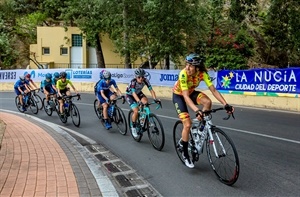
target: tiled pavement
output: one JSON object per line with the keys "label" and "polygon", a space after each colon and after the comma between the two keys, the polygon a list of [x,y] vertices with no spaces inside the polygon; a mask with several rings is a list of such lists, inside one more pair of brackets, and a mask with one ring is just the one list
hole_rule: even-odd
{"label": "tiled pavement", "polygon": [[15,196],[66,196],[75,197],[98,196],[109,197],[122,196],[126,197],[149,196],[159,197],[162,195],[143,178],[133,169],[100,144],[72,130],[40,119],[30,115],[17,113],[12,111],[0,110],[0,145],[2,140],[2,147],[0,146],[0,197]]}
{"label": "tiled pavement", "polygon": [[71,144],[61,136],[52,132],[50,128],[43,128],[22,117],[8,113],[0,112],[0,117],[6,125],[6,130],[5,130],[0,151],[0,197],[15,196],[93,196],[103,196],[93,175],[84,160]]}

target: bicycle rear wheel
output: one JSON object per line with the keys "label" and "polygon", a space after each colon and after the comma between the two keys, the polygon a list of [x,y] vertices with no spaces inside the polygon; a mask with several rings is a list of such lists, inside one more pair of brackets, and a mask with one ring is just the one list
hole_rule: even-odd
{"label": "bicycle rear wheel", "polygon": [[44,109],[47,115],[50,116],[52,115],[53,111],[51,107],[49,106],[51,105],[48,105],[46,98],[43,98],[43,103]]}
{"label": "bicycle rear wheel", "polygon": [[81,126],[80,125],[80,114],[78,109],[76,105],[72,103],[70,107],[70,111],[73,124],[77,127]]}
{"label": "bicycle rear wheel", "polygon": [[23,108],[22,110],[22,106],[20,102],[19,96],[16,96],[15,99],[15,104],[17,108],[20,112],[24,113]]}
{"label": "bicycle rear wheel", "polygon": [[115,111],[116,109],[116,112],[113,118],[114,119],[114,123],[116,124],[119,131],[122,135],[126,135],[127,131],[127,123],[125,115],[121,108],[120,108],[116,106]]}
{"label": "bicycle rear wheel", "polygon": [[98,101],[99,100],[95,99],[94,104],[94,110],[98,118],[101,119],[101,116],[100,109],[98,109]]}
{"label": "bicycle rear wheel", "polygon": [[32,112],[32,113],[37,114],[39,109],[37,104],[34,99],[30,98],[28,100],[29,107]]}
{"label": "bicycle rear wheel", "polygon": [[[138,136],[136,137],[133,136],[131,128],[132,128],[132,118],[131,118],[133,113],[132,109],[131,109],[128,114],[128,123],[131,135],[135,141],[140,142],[142,138],[142,132],[141,134],[138,130],[137,133],[138,131]],[[136,126],[137,131],[140,127],[139,117],[138,119],[137,117]]]}
{"label": "bicycle rear wheel", "polygon": [[151,113],[149,115],[148,126],[147,130],[149,139],[152,145],[156,150],[161,151],[164,146],[165,140],[165,136],[163,126],[160,120],[155,114]]}
{"label": "bicycle rear wheel", "polygon": [[217,176],[221,182],[227,185],[233,185],[237,180],[239,176],[239,160],[237,152],[232,140],[227,136],[225,132],[220,129],[216,127],[212,129],[212,133],[214,140],[215,147],[217,152],[217,155],[215,154],[213,146],[213,143],[209,143],[207,140],[206,147],[208,159],[212,168]]}
{"label": "bicycle rear wheel", "polygon": [[178,120],[175,124],[173,128],[173,141],[177,155],[182,163],[184,164],[184,161],[182,155],[182,151],[184,151],[180,149],[179,144],[180,139],[181,141],[182,136],[183,124],[181,120]]}
{"label": "bicycle rear wheel", "polygon": [[40,96],[35,93],[35,94],[32,95],[32,99],[35,101],[37,105],[39,110],[42,110],[44,106],[43,100],[42,100]]}

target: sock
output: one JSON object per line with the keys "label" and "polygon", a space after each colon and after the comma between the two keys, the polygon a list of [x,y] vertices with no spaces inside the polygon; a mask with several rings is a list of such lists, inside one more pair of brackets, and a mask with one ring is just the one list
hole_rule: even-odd
{"label": "sock", "polygon": [[135,128],[136,126],[136,122],[132,122],[132,127]]}
{"label": "sock", "polygon": [[188,149],[188,142],[182,141],[184,156],[187,158],[189,158]]}

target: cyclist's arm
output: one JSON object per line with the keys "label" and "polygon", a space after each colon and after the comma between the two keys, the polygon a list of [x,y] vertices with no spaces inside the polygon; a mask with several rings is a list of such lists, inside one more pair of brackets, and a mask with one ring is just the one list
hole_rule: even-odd
{"label": "cyclist's arm", "polygon": [[109,97],[108,99],[104,93],[104,90],[101,89],[100,92],[101,96],[106,100],[109,100]]}
{"label": "cyclist's arm", "polygon": [[30,81],[30,83],[36,88],[34,89],[38,89],[37,85],[33,82],[33,80]]}
{"label": "cyclist's arm", "polygon": [[227,103],[223,97],[217,89],[216,91],[216,87],[215,89],[214,85],[210,85],[212,86],[209,86],[209,89],[217,100],[224,105],[228,104]]}
{"label": "cyclist's arm", "polygon": [[122,93],[118,87],[116,88],[115,88],[117,92],[118,96],[122,96]]}
{"label": "cyclist's arm", "polygon": [[78,93],[74,86],[70,80],[68,80],[68,84],[70,84],[70,85],[75,92],[77,95]]}
{"label": "cyclist's arm", "polygon": [[56,83],[57,92],[58,96],[62,97],[62,95],[60,91],[60,83],[61,83],[59,79]]}
{"label": "cyclist's arm", "polygon": [[157,99],[155,91],[152,89],[150,91],[151,94],[153,99],[156,100]]}
{"label": "cyclist's arm", "polygon": [[134,98],[136,102],[141,102],[141,101],[135,92],[135,91],[136,90],[132,89],[132,95]]}

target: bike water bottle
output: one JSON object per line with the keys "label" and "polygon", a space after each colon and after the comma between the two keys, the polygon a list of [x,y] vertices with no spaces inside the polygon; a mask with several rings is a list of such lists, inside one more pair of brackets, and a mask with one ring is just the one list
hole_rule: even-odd
{"label": "bike water bottle", "polygon": [[192,132],[193,138],[195,142],[199,142],[199,138],[198,129],[200,122],[200,121],[196,118],[192,120]]}
{"label": "bike water bottle", "polygon": [[145,121],[145,116],[146,116],[145,112],[141,112],[139,118],[141,126],[143,126]]}
{"label": "bike water bottle", "polygon": [[69,104],[68,103],[64,103],[64,108],[68,108]]}
{"label": "bike water bottle", "polygon": [[114,106],[110,106],[110,114],[108,114],[112,117],[114,114]]}

